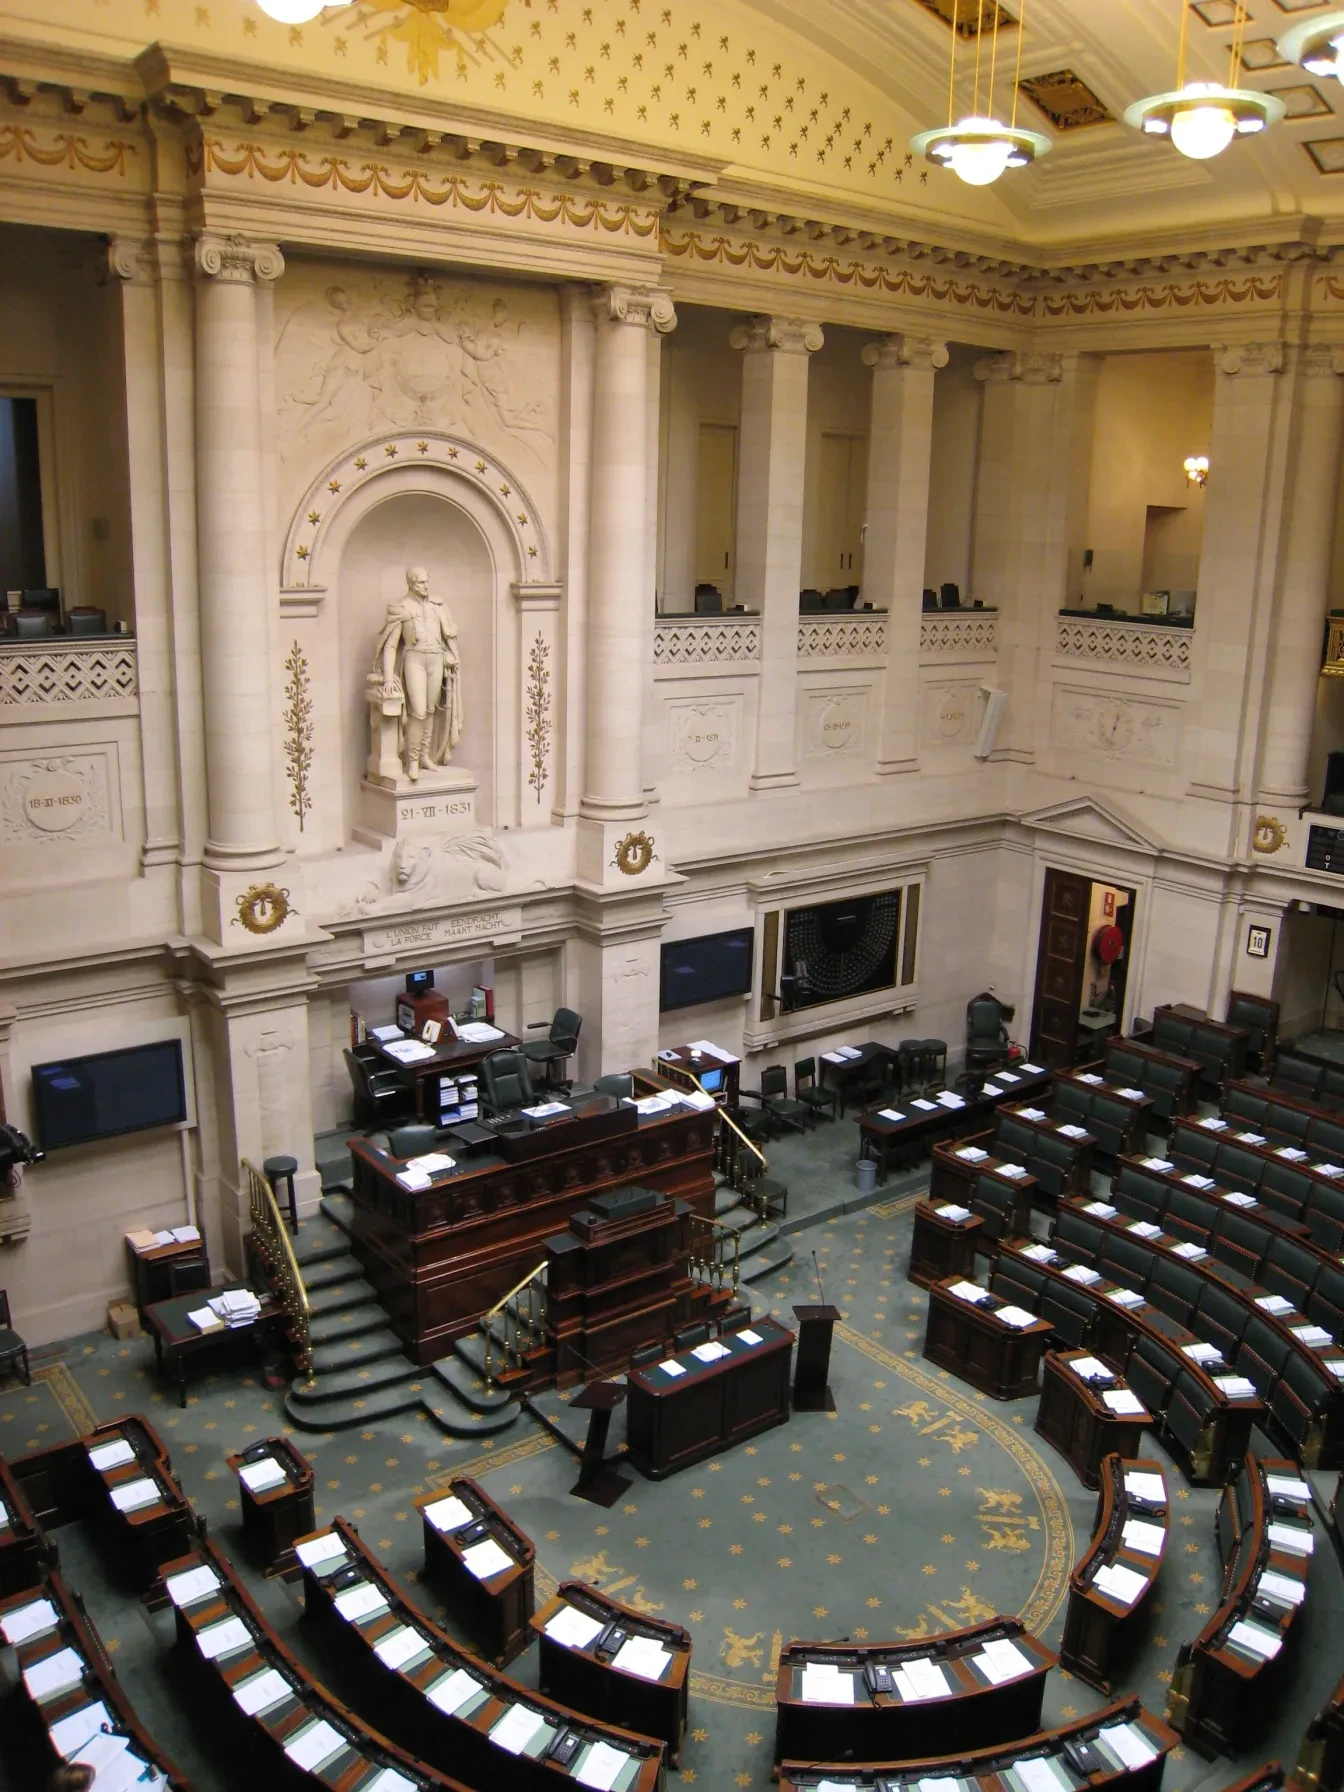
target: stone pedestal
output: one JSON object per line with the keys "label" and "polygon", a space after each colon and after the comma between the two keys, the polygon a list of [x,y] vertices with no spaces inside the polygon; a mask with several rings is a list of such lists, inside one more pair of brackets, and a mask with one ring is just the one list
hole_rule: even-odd
{"label": "stone pedestal", "polygon": [[427,832],[439,836],[478,832],[477,807],[478,780],[474,773],[459,767],[421,768],[419,778],[412,783],[394,756],[391,775],[366,777],[361,783],[360,820],[353,833],[356,840],[377,847],[384,841]]}

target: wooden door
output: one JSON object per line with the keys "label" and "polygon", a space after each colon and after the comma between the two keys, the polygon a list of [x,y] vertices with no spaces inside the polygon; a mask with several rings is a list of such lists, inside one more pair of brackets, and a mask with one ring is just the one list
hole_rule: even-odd
{"label": "wooden door", "polygon": [[1087,930],[1091,896],[1091,880],[1051,868],[1046,875],[1042,907],[1030,1052],[1033,1060],[1051,1068],[1069,1066],[1074,1060],[1087,947]]}
{"label": "wooden door", "polygon": [[731,425],[702,423],[699,430],[697,467],[695,583],[712,583],[722,592],[726,605],[733,600],[734,576],[737,428]]}
{"label": "wooden door", "polygon": [[818,542],[816,560],[816,583],[824,590],[861,583],[863,554],[861,532],[865,514],[868,446],[867,437],[828,432],[822,434],[819,473]]}

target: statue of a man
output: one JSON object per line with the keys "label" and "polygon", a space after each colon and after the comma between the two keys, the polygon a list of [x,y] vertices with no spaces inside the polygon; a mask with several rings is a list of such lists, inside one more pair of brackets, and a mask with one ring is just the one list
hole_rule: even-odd
{"label": "statue of a man", "polygon": [[447,606],[430,595],[428,572],[420,566],[406,569],[406,594],[391,604],[376,647],[373,679],[380,678],[383,699],[401,700],[400,749],[407,776],[415,782],[420,767],[447,765],[461,736],[463,721],[457,629]]}

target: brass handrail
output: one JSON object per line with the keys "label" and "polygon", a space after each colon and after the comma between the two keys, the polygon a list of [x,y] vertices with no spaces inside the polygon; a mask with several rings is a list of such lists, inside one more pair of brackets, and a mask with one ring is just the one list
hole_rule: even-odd
{"label": "brass handrail", "polygon": [[307,1294],[284,1219],[281,1215],[269,1182],[248,1160],[242,1159],[241,1167],[247,1186],[252,1229],[258,1233],[266,1251],[268,1261],[279,1285],[278,1292],[292,1331],[296,1366],[303,1373],[311,1373],[310,1308]]}
{"label": "brass handrail", "polygon": [[[700,1278],[712,1288],[723,1290],[731,1263],[731,1292],[736,1296],[740,1286],[740,1247],[741,1229],[728,1226],[719,1221],[693,1214],[690,1216],[692,1235],[692,1248],[689,1268],[693,1278]],[[711,1247],[707,1256],[696,1255],[696,1231],[701,1228],[708,1229],[708,1237],[704,1242]],[[731,1259],[726,1259],[724,1253],[731,1248]]]}
{"label": "brass handrail", "polygon": [[[490,1321],[502,1314],[505,1337],[502,1345],[504,1369],[521,1365],[525,1348],[522,1339],[525,1329],[529,1344],[540,1342],[544,1334],[544,1303],[538,1299],[545,1294],[544,1277],[549,1264],[544,1260],[525,1276],[481,1317],[479,1325],[484,1337],[484,1355],[483,1370],[487,1388],[492,1387],[494,1379],[493,1358],[494,1339]],[[521,1311],[521,1297],[527,1291],[527,1315]],[[512,1310],[507,1306],[510,1301],[516,1302]]]}
{"label": "brass handrail", "polygon": [[762,1173],[768,1172],[768,1161],[763,1153],[725,1109],[719,1108],[718,1117],[752,1153],[759,1161]]}

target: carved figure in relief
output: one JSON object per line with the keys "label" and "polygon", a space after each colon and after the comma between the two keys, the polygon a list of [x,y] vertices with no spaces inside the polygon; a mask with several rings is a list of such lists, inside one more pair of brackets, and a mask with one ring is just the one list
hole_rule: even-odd
{"label": "carved figure in relief", "polygon": [[413,836],[399,840],[376,881],[368,882],[353,903],[337,911],[337,919],[353,914],[364,916],[426,908],[445,901],[464,900],[476,892],[499,892],[505,887],[504,860],[499,846],[488,832],[470,835],[418,837]]}
{"label": "carved figure in relief", "polygon": [[368,681],[372,697],[401,704],[399,731],[400,749],[408,778],[417,781],[420,767],[447,765],[461,736],[463,721],[457,629],[447,606],[430,594],[428,574],[422,566],[406,569],[406,595],[389,605]]}

